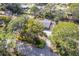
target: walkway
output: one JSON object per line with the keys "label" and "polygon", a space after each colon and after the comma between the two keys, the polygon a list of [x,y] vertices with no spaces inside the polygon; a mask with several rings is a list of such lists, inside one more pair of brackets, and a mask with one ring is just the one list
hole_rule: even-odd
{"label": "walkway", "polygon": [[51,51],[47,45],[43,48],[41,49],[42,48],[37,48],[30,45],[26,45],[22,42],[18,42],[17,45],[17,47],[18,51],[22,53],[22,55],[29,56],[56,56],[56,54]]}

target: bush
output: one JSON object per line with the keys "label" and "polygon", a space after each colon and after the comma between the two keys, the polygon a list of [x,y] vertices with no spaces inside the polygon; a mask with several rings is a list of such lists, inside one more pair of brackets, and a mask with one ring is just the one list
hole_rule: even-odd
{"label": "bush", "polygon": [[[15,35],[14,37],[12,33],[7,33],[0,31],[0,55],[5,56],[17,55],[15,52],[16,42]],[[17,51],[17,53],[18,53],[18,52]]]}
{"label": "bush", "polygon": [[11,3],[13,4],[6,4],[5,9],[9,10],[14,14],[19,14],[23,13],[23,8],[22,10],[21,4]]}
{"label": "bush", "polygon": [[[19,40],[25,41],[29,43],[33,44],[40,47],[43,47],[44,44],[42,43],[39,37],[39,34],[40,36],[43,32],[44,28],[42,25],[43,24],[38,21],[39,20],[32,19],[28,19],[28,21],[27,21],[23,30],[18,37]],[[40,41],[39,42],[39,43],[36,42]]]}
{"label": "bush", "polygon": [[2,20],[7,23],[8,22],[12,19],[8,16],[4,15],[2,16],[1,14],[0,19],[1,20]]}
{"label": "bush", "polygon": [[13,32],[10,32],[6,33],[5,37],[8,39],[16,39],[16,34],[12,33]]}
{"label": "bush", "polygon": [[50,19],[54,19],[54,15],[50,12],[46,13],[45,14],[45,18]]}
{"label": "bush", "polygon": [[61,55],[79,55],[79,51],[78,47],[77,40],[79,40],[79,32],[78,25],[75,24],[71,22],[60,22],[60,23],[56,25],[53,29],[52,35],[51,38],[52,42],[54,46],[53,49],[54,47],[54,51]]}
{"label": "bush", "polygon": [[23,40],[28,40],[26,39],[31,38],[32,39],[38,36],[38,34],[43,32],[44,28],[41,23],[36,20],[32,19],[29,19],[26,23],[24,28],[21,34],[21,36],[26,37],[24,38],[28,37],[28,38]]}
{"label": "bush", "polygon": [[0,31],[0,40],[5,39],[5,33],[2,31]]}
{"label": "bush", "polygon": [[29,19],[26,24],[26,32],[28,32],[37,33],[35,34],[42,32],[44,29],[44,25],[43,27],[41,22],[38,21],[40,20],[30,19]]}
{"label": "bush", "polygon": [[7,28],[8,32],[12,32],[17,30],[20,29],[21,30],[23,28],[26,21],[27,20],[23,17],[25,16],[19,16],[16,18],[11,20],[8,24]]}
{"label": "bush", "polygon": [[41,39],[39,40],[37,40],[33,43],[37,46],[36,47],[40,48],[44,48],[45,46],[45,41]]}

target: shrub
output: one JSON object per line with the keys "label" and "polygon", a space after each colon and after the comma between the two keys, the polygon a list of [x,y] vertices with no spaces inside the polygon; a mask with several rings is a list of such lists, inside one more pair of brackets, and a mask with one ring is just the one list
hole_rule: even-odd
{"label": "shrub", "polygon": [[0,40],[4,39],[5,37],[5,33],[2,31],[0,31]]}
{"label": "shrub", "polygon": [[22,54],[16,50],[14,45],[17,43],[12,41],[8,44],[7,45],[7,40],[3,39],[5,40],[0,40],[0,55],[5,56],[10,56],[17,55],[15,56],[19,55],[18,56]]}
{"label": "shrub", "polygon": [[[21,34],[23,37],[25,37],[24,36],[32,39],[38,36],[38,34],[43,32],[44,28],[41,23],[36,20],[32,19],[29,19],[26,23],[22,33]],[[24,39],[24,40],[25,40],[26,39]]]}
{"label": "shrub", "polygon": [[23,8],[22,10],[21,4],[11,3],[13,4],[6,4],[5,9],[9,10],[14,14],[19,14],[23,13]]}
{"label": "shrub", "polygon": [[16,39],[16,34],[12,33],[13,32],[10,32],[6,33],[5,37],[8,39]]}
{"label": "shrub", "polygon": [[75,24],[71,22],[60,22],[60,23],[56,25],[53,29],[52,35],[51,38],[52,42],[54,46],[53,49],[54,47],[54,51],[61,55],[79,55],[79,51],[78,47],[77,40],[79,40],[79,32],[78,25]]}
{"label": "shrub", "polygon": [[45,41],[41,39],[39,40],[37,40],[33,43],[37,46],[36,47],[40,48],[44,48],[45,46]]}
{"label": "shrub", "polygon": [[12,32],[18,30],[18,29],[22,29],[23,28],[26,21],[26,20],[23,16],[19,16],[16,18],[11,20],[8,24],[7,28],[8,32]]}
{"label": "shrub", "polygon": [[[16,43],[16,39],[13,39],[16,37],[12,35],[14,34],[10,33],[7,33],[0,31],[0,55],[6,56],[17,55],[15,52]],[[17,51],[17,53],[18,53],[18,52]]]}
{"label": "shrub", "polygon": [[42,26],[42,23],[37,20],[33,19],[29,19],[26,24],[26,28],[27,26],[26,31],[27,32],[28,32],[37,33],[35,34],[42,32],[44,30],[44,26]]}
{"label": "shrub", "polygon": [[34,6],[30,7],[30,10],[31,14],[36,15],[37,15],[37,14],[39,10],[36,5],[32,5]]}
{"label": "shrub", "polygon": [[49,19],[53,19],[54,17],[54,15],[50,12],[46,13],[45,14],[45,18]]}
{"label": "shrub", "polygon": [[10,17],[5,15],[1,15],[0,18],[0,20],[2,20],[7,23],[8,22],[12,19]]}
{"label": "shrub", "polygon": [[[39,36],[38,38],[39,34],[42,34],[44,29],[43,25],[42,27],[42,22],[41,24],[38,20],[32,19],[28,19],[28,21],[27,21],[23,30],[19,36],[18,35],[18,39],[26,41],[29,43],[34,44],[40,47],[44,47],[41,45],[44,45],[40,40]],[[39,44],[36,43],[39,41]]]}

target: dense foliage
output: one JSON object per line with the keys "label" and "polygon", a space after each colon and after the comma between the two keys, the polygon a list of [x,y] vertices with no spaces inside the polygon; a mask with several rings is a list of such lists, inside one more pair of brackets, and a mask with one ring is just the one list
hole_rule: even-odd
{"label": "dense foliage", "polygon": [[20,55],[22,55],[18,52],[17,51],[15,48],[16,46],[16,35],[15,35],[12,33],[6,33],[2,31],[0,31],[0,55],[5,56]]}
{"label": "dense foliage", "polygon": [[6,23],[8,23],[11,19],[11,17],[4,15],[0,15],[0,20],[2,20]]}
{"label": "dense foliage", "polygon": [[69,5],[69,9],[72,14],[77,18],[79,18],[79,13],[78,15],[79,9],[79,4],[77,3],[72,4],[74,3],[70,4]]}
{"label": "dense foliage", "polygon": [[4,11],[8,10],[12,12],[12,14],[19,14],[23,13],[23,8],[22,10],[21,4],[11,3],[12,4],[4,3],[6,4],[2,3],[0,5],[1,6],[0,10],[4,10]]}
{"label": "dense foliage", "polygon": [[53,49],[54,47],[56,51],[56,52],[61,55],[79,55],[79,51],[78,47],[77,40],[79,40],[79,32],[78,25],[75,24],[71,22],[60,22],[60,23],[56,25],[53,29],[51,38],[52,42],[54,45]]}
{"label": "dense foliage", "polygon": [[[2,20],[5,22],[6,26],[7,27],[2,28],[2,31],[0,28],[0,55],[10,56],[8,55],[12,56],[13,55],[22,55],[15,49],[16,47],[16,39],[17,41],[16,37],[16,33],[13,32],[15,27],[19,26],[19,24],[25,23],[23,22],[24,18],[24,17],[19,16],[21,17],[17,17],[17,19],[12,19],[11,21],[11,17],[9,21],[9,18],[5,18],[8,16],[3,17],[2,15],[1,21]],[[21,19],[21,20],[20,21],[20,19]],[[6,29],[6,30],[5,31],[5,29]]]}
{"label": "dense foliage", "polygon": [[16,30],[21,30],[24,26],[25,23],[27,19],[23,16],[19,16],[13,19],[8,23],[7,30],[9,32],[18,31]]}
{"label": "dense foliage", "polygon": [[11,12],[17,14],[15,13],[20,14],[23,12],[23,11],[20,4],[7,4],[6,6],[6,10],[7,9],[11,11],[13,11]]}
{"label": "dense foliage", "polygon": [[36,15],[37,14],[39,10],[36,5],[32,5],[34,6],[30,7],[30,12],[31,14]]}
{"label": "dense foliage", "polygon": [[[43,32],[44,28],[42,25],[43,24],[38,21],[34,19],[28,19],[25,25],[25,27],[18,38],[18,39],[23,40],[25,40],[30,43],[35,44],[38,46],[40,45],[37,44],[43,44],[41,43],[45,41],[40,41],[43,40],[38,37],[42,34],[43,36]],[[40,42],[38,43],[35,42]],[[43,45],[44,47],[44,44]],[[41,47],[42,46],[40,46],[40,47]]]}

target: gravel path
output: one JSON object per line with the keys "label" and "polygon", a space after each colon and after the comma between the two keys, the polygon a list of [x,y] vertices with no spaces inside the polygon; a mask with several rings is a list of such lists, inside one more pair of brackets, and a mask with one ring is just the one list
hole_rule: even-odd
{"label": "gravel path", "polygon": [[45,34],[49,37],[50,36],[52,32],[49,30],[45,30],[42,32],[47,33]]}
{"label": "gravel path", "polygon": [[17,44],[17,48],[19,52],[21,52],[22,55],[29,56],[56,56],[56,54],[51,51],[50,48],[48,48],[47,44],[44,48],[40,49],[42,48],[37,48],[30,45],[26,45],[22,42],[18,42]]}

